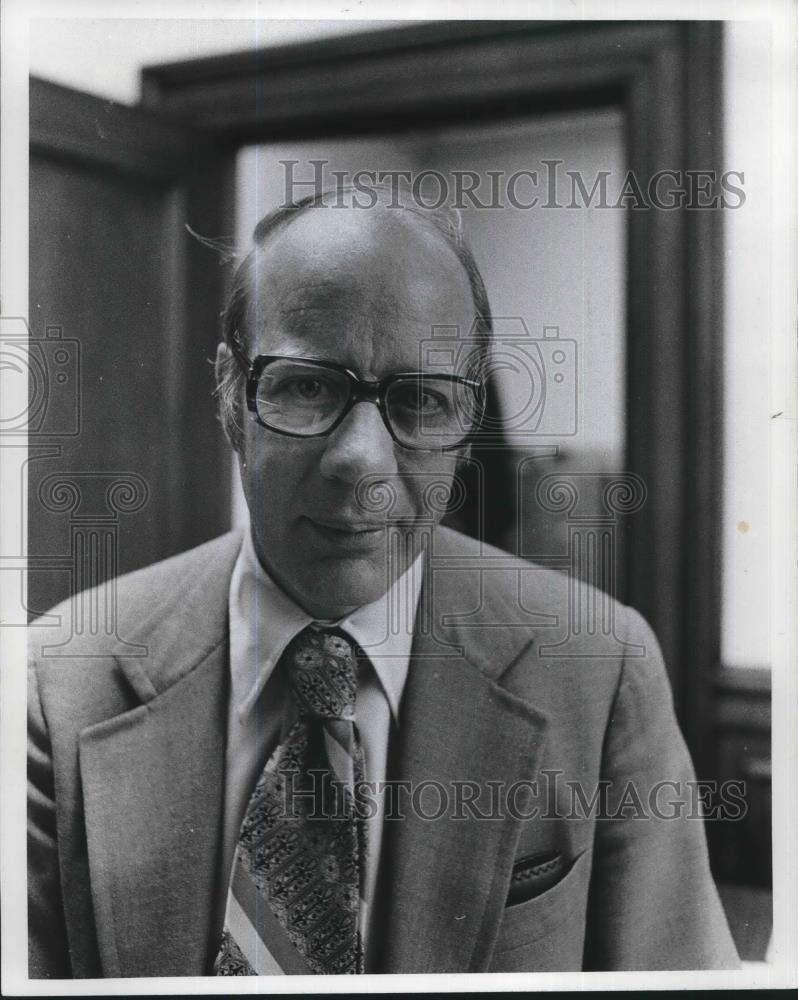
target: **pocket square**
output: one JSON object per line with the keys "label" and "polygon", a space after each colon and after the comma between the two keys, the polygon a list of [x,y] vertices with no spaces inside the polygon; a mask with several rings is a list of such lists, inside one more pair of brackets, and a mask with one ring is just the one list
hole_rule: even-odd
{"label": "pocket square", "polygon": [[540,895],[555,885],[565,874],[568,866],[562,853],[552,851],[517,860],[513,867],[506,905],[511,906],[528,900]]}

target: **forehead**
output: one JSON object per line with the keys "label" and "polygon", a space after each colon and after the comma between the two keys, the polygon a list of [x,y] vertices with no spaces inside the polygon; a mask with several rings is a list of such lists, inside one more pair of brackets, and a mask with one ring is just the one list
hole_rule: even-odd
{"label": "forehead", "polygon": [[309,209],[267,239],[254,260],[251,329],[257,353],[299,353],[303,350],[364,369],[418,364],[420,344],[432,335],[433,326],[457,326],[462,337],[467,336],[474,317],[474,301],[465,269],[442,235],[409,212],[381,207],[372,210],[321,208]]}

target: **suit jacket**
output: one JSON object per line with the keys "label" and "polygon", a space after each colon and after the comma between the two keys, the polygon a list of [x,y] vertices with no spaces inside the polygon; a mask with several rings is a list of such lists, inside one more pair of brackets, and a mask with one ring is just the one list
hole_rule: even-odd
{"label": "suit jacket", "polygon": [[[439,527],[424,584],[390,776],[424,792],[398,820],[386,820],[378,894],[382,931],[377,972],[718,968],[737,966],[736,954],[710,873],[702,821],[639,816],[636,806],[604,819],[573,795],[577,784],[587,804],[602,781],[617,801],[631,783],[643,804],[658,781],[690,782],[693,770],[673,714],[671,694],[655,638],[641,616],[586,587],[570,589],[566,578]],[[29,704],[29,968],[32,978],[209,974],[222,928],[213,924],[221,842],[228,691],[228,587],[241,536],[233,533],[117,581],[115,638],[75,620],[65,604],[53,610],[62,625],[32,628]],[[574,628],[575,602],[603,601],[612,629]],[[448,812],[433,819],[446,795]],[[92,594],[74,606],[90,609]]]}

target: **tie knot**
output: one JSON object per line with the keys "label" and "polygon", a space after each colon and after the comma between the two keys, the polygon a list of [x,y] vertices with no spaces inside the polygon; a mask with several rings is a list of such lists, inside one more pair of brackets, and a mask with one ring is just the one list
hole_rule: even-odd
{"label": "tie knot", "polygon": [[357,683],[357,659],[352,641],[342,631],[312,625],[303,630],[288,645],[283,656],[288,672],[289,679],[300,706],[307,714],[321,718],[350,720],[354,718]]}

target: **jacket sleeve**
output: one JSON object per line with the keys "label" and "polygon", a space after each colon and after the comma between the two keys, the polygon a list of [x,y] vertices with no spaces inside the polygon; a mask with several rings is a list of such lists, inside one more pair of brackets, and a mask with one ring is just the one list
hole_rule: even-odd
{"label": "jacket sleeve", "polygon": [[672,694],[659,647],[651,629],[638,613],[628,608],[628,642],[644,646],[645,655],[625,659],[605,738],[602,775],[609,787],[607,816],[597,821],[584,957],[586,969],[658,970],[739,968],[739,960],[709,867],[703,820],[695,809],[694,770],[674,714]]}
{"label": "jacket sleeve", "polygon": [[60,881],[54,779],[50,740],[40,700],[35,663],[28,668],[28,757],[27,768],[28,790],[28,827],[27,848],[28,878],[28,957],[30,978],[68,978],[72,976]]}

